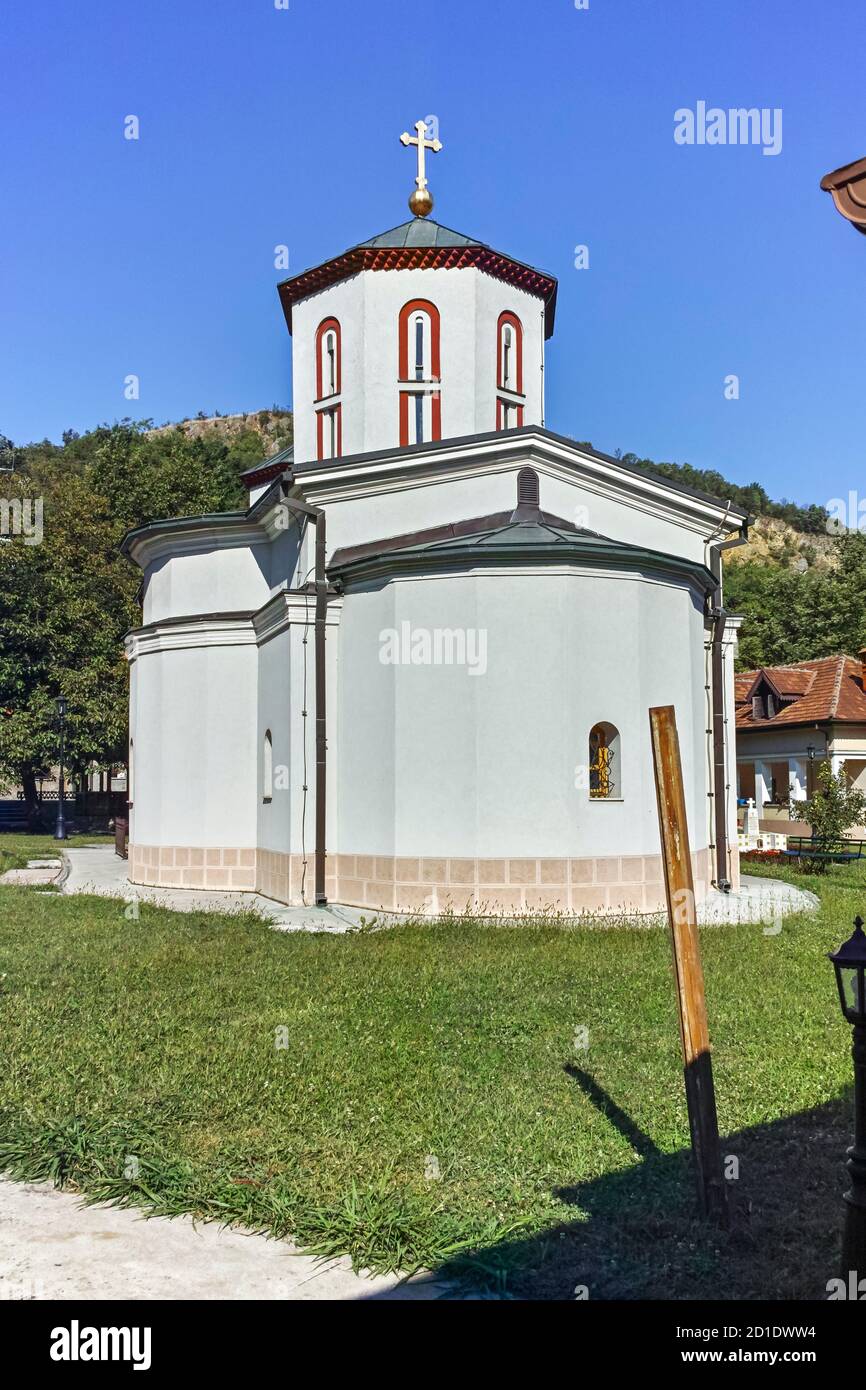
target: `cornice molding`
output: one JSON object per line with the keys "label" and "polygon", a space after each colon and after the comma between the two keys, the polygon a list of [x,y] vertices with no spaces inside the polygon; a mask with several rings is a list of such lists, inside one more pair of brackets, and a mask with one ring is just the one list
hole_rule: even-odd
{"label": "cornice molding", "polygon": [[[254,614],[252,620],[258,645],[262,645],[292,625],[307,626],[312,630],[314,623],[316,598],[314,591],[304,592],[285,590],[276,595]],[[329,594],[325,620],[326,628],[339,626],[343,603],[343,597]]]}
{"label": "cornice molding", "polygon": [[125,639],[126,659],[133,661],[142,656],[160,652],[196,648],[255,645],[256,639],[251,613],[237,613],[161,620],[128,633]]}
{"label": "cornice molding", "polygon": [[[315,593],[284,590],[271,597],[259,610],[219,614],[195,615],[163,619],[129,632],[125,639],[126,656],[129,661],[154,653],[197,648],[261,645],[292,625],[313,627],[315,611]],[[339,595],[331,594],[328,598],[326,628],[339,626],[343,600]]]}
{"label": "cornice molding", "polygon": [[152,523],[129,533],[121,545],[121,551],[143,569],[162,559],[175,553],[194,554],[217,548],[224,549],[249,547],[266,543],[269,538],[265,526],[244,513],[227,513],[199,518],[184,518]]}

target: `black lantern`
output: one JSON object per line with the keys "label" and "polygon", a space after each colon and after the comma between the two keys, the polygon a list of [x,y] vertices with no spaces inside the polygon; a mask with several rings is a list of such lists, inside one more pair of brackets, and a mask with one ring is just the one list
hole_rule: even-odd
{"label": "black lantern", "polygon": [[856,1272],[857,1281],[866,1274],[866,986],[866,937],[860,916],[854,922],[855,930],[851,937],[829,958],[834,964],[841,1007],[845,1018],[853,1027],[855,1142],[848,1150],[847,1167],[851,1183],[850,1189],[844,1194],[847,1210],[843,1247],[842,1278],[848,1281],[852,1272]]}
{"label": "black lantern", "polygon": [[866,970],[866,934],[863,930],[863,920],[858,916],[854,921],[855,930],[851,937],[834,953],[828,956],[834,965],[841,1007],[845,1017],[852,1026],[866,1026],[866,991],[864,987],[864,974]]}

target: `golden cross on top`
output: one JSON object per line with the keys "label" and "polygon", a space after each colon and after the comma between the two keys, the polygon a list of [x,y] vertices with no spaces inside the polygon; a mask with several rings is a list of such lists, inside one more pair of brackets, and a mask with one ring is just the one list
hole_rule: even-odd
{"label": "golden cross on top", "polygon": [[426,135],[427,123],[422,119],[415,123],[416,136],[412,138],[407,131],[400,136],[401,143],[405,146],[413,145],[417,147],[417,156],[418,170],[416,178],[416,191],[410,196],[409,203],[410,209],[416,216],[423,217],[428,215],[433,206],[433,200],[428,185],[425,169],[425,151],[439,152],[442,148],[442,143],[438,138],[428,139]]}

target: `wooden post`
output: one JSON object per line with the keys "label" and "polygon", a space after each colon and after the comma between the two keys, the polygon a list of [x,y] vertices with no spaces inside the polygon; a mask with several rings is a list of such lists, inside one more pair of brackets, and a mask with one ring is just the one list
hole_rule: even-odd
{"label": "wooden post", "polygon": [[649,712],[666,894],[671,929],[688,1112],[701,1213],[725,1225],[727,1221],[727,1193],[722,1171],[702,966],[697,925],[695,896],[679,747],[674,707],[652,707]]}

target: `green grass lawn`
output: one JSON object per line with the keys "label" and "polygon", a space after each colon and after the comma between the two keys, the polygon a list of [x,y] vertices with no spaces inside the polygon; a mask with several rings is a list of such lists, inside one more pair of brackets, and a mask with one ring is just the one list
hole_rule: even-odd
{"label": "green grass lawn", "polygon": [[525,1296],[570,1298],[580,1283],[592,1298],[820,1298],[835,1271],[850,1121],[850,1036],[840,1017],[827,952],[841,941],[866,901],[866,864],[797,880],[823,896],[820,917],[789,919],[776,937],[757,926],[715,927],[701,932],[724,1154],[737,1161],[731,1230],[719,1233],[695,1219],[669,939],[664,930],[564,929],[555,926],[411,925],[338,937],[278,933],[253,918],[174,913],[145,905],[128,921],[123,902],[0,888],[0,1012],[4,1057],[0,1087],[0,1166],[17,1178],[49,1178],[89,1194],[172,1213],[187,1211],[288,1236],[322,1253],[349,1252],[359,1267],[445,1267]]}
{"label": "green grass lawn", "polygon": [[[0,874],[9,869],[24,868],[29,858],[59,858],[61,844],[48,834],[35,835],[8,833],[2,833],[0,837]],[[62,843],[75,847],[114,841],[112,836],[97,834],[75,834]]]}

